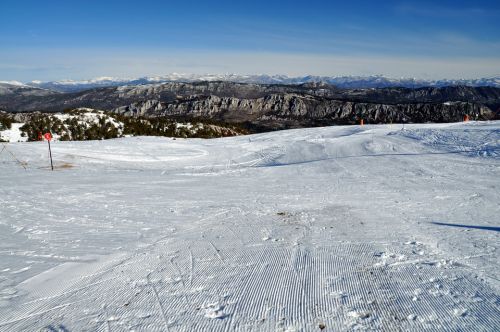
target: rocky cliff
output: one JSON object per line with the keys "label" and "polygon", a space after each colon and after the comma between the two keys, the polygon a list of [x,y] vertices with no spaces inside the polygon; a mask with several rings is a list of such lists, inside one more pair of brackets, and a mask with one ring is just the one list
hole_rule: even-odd
{"label": "rocky cliff", "polygon": [[357,124],[362,119],[367,123],[416,122],[448,122],[461,121],[466,113],[471,119],[480,120],[493,119],[495,115],[489,108],[478,103],[456,101],[441,103],[414,103],[392,104],[363,103],[323,98],[309,95],[289,94],[272,94],[261,98],[249,99],[231,97],[205,96],[199,96],[179,99],[174,102],[162,102],[158,100],[149,100],[113,109],[114,112],[130,116],[183,116],[221,120],[231,122],[250,122],[266,127],[281,128],[337,124]]}
{"label": "rocky cliff", "polygon": [[361,118],[367,123],[412,122],[441,122],[460,121],[466,113],[471,119],[484,120],[498,118],[500,105],[500,88],[455,86],[438,88],[432,87],[414,89],[404,88],[360,89],[343,89],[324,83],[310,83],[299,85],[250,84],[226,82],[196,82],[192,83],[170,82],[169,83],[101,88],[74,93],[47,92],[47,90],[23,88],[22,90],[10,89],[8,94],[0,94],[0,107],[10,112],[43,111],[55,112],[70,108],[87,107],[105,110],[129,116],[146,116],[151,117],[166,116],[204,118],[239,123],[248,123],[272,129],[321,125],[358,123]]}

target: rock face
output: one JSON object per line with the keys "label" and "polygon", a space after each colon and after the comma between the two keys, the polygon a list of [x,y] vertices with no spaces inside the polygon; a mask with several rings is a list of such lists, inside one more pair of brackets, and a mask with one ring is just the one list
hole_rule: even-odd
{"label": "rock face", "polygon": [[472,87],[458,86],[438,88],[430,87],[426,88],[342,89],[323,83],[309,83],[301,85],[266,85],[223,82],[203,82],[189,83],[169,82],[171,83],[101,88],[75,93],[50,93],[42,96],[38,90],[36,95],[9,93],[0,97],[0,107],[10,112],[29,111],[60,111],[68,108],[87,107],[105,110],[129,116],[145,116],[152,117],[163,116],[211,119],[239,123],[245,122],[267,129],[277,129],[295,127],[338,124],[356,124],[362,119],[367,123],[414,122],[444,122],[461,121],[464,115],[468,115],[471,119],[487,120],[499,117],[498,110],[500,106],[500,88],[488,87]]}
{"label": "rock face", "polygon": [[491,119],[495,116],[489,108],[480,104],[467,102],[392,104],[358,103],[354,102],[326,99],[308,95],[286,94],[273,94],[265,97],[253,99],[243,99],[231,97],[201,96],[194,98],[182,99],[172,103],[165,103],[155,100],[150,100],[117,108],[113,111],[122,114],[132,116],[180,116],[195,117],[221,120],[229,122],[241,122],[248,121],[266,127],[275,127],[280,128],[335,124],[356,124],[362,119],[367,123],[414,122],[446,122],[461,121],[466,113],[471,119],[484,120]]}

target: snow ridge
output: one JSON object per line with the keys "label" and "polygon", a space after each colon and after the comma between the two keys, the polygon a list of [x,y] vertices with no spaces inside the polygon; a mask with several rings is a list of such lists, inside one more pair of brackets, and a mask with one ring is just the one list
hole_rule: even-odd
{"label": "snow ridge", "polygon": [[[39,81],[33,81],[25,83],[29,86],[47,88],[62,91],[75,91],[98,87],[132,85],[157,83],[174,82],[225,81],[231,82],[265,84],[300,84],[318,82],[323,82],[343,88],[368,88],[401,87],[415,88],[422,87],[432,87],[455,86],[461,85],[474,87],[483,86],[487,86],[500,87],[500,77],[496,77],[472,79],[451,79],[429,80],[414,78],[391,78],[380,75],[368,76],[315,76],[311,75],[296,77],[292,77],[285,75],[269,75],[265,74],[255,75],[219,74],[187,74],[173,73],[168,75],[156,76],[149,76],[137,78],[100,77],[88,80],[67,80],[43,82]],[[17,81],[16,84],[24,84]]]}

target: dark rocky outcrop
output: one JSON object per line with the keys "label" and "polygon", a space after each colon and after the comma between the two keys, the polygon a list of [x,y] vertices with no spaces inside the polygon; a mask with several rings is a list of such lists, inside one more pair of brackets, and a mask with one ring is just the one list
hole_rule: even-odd
{"label": "dark rocky outcrop", "polygon": [[492,119],[495,115],[489,108],[480,104],[467,102],[387,104],[365,103],[328,99],[308,95],[288,94],[273,94],[265,97],[254,99],[241,99],[232,97],[200,96],[178,100],[168,104],[157,100],[150,100],[116,108],[114,112],[130,116],[183,116],[221,120],[229,122],[243,122],[248,121],[268,128],[282,128],[338,124],[356,124],[362,119],[367,123],[414,122],[448,122],[461,121],[466,113],[471,119],[482,120]]}

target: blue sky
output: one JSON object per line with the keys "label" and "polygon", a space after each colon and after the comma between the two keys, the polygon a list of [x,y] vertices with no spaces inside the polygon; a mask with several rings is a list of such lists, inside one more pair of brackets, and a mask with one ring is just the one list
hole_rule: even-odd
{"label": "blue sky", "polygon": [[293,76],[309,74],[318,75],[367,75],[380,74],[393,77],[446,78],[468,78],[500,75],[500,0],[470,1],[459,0],[381,1],[320,1],[316,0],[302,1],[155,1],[151,0],[121,1],[62,1],[0,1],[0,80],[37,80],[82,79],[100,76],[135,77],[149,75],[160,75],[172,72],[192,73],[287,74]]}

